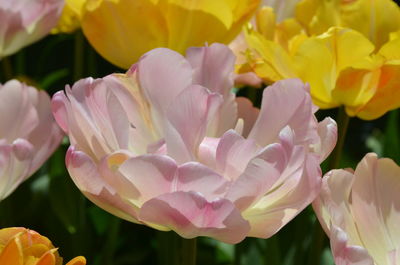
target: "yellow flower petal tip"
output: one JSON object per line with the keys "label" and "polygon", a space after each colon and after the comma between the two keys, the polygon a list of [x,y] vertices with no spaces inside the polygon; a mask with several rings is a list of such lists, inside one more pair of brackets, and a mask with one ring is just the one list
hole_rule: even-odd
{"label": "yellow flower petal tip", "polygon": [[[0,230],[0,264],[9,265],[62,265],[62,259],[58,253],[58,249],[54,247],[50,240],[34,231],[25,228],[17,227],[10,228],[5,228]],[[86,265],[86,258],[79,256],[70,261],[67,265]]]}
{"label": "yellow flower petal tip", "polygon": [[260,0],[197,0],[193,1],[173,0],[145,0],[139,1],[119,0],[117,1],[90,1],[85,6],[81,21],[83,32],[90,43],[105,59],[118,66],[127,69],[145,53],[154,48],[161,47],[167,47],[183,54],[188,47],[197,46],[202,46],[206,43],[210,44],[215,42],[228,43],[238,35],[242,27],[251,17],[258,7]]}
{"label": "yellow flower petal tip", "polygon": [[300,0],[297,5],[293,16],[278,22],[272,8],[264,8],[259,10],[256,16],[256,27],[247,29],[245,33],[248,49],[244,67],[236,67],[241,71],[252,71],[266,82],[276,81],[287,78],[296,77],[310,84],[311,92],[314,103],[323,109],[345,106],[347,114],[368,120],[379,118],[387,112],[400,106],[400,83],[395,76],[399,74],[400,60],[400,8],[391,0],[372,1],[368,0],[337,1],[323,0]]}

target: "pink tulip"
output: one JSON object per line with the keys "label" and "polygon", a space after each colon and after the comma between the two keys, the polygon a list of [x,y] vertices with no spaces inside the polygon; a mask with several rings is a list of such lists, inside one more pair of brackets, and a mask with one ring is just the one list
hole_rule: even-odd
{"label": "pink tulip", "polygon": [[16,80],[12,80],[0,86],[0,201],[12,193],[17,187],[21,183],[30,176],[40,167],[56,148],[60,143],[62,136],[62,132],[57,125],[52,117],[50,105],[50,97],[44,92],[23,84]]}
{"label": "pink tulip", "polygon": [[336,265],[400,265],[400,168],[393,160],[385,158],[378,159],[376,154],[370,153],[365,156],[354,172],[350,169],[342,170],[333,170],[327,173],[323,179],[322,190],[320,195],[313,204],[319,220],[331,241],[331,246]]}
{"label": "pink tulip", "polygon": [[148,52],[125,74],[113,74],[101,79],[88,78],[66,87],[66,91],[55,94],[52,100],[53,112],[58,123],[69,136],[71,145],[66,157],[67,168],[75,183],[84,194],[97,205],[121,218],[165,231],[173,230],[183,237],[209,236],[228,243],[236,243],[248,236],[268,238],[274,234],[309,204],[317,195],[320,189],[321,177],[319,164],[332,150],[336,141],[336,124],[330,118],[318,123],[313,113],[317,110],[312,104],[307,86],[297,80],[283,80],[264,90],[261,110],[254,108],[249,100],[235,97],[231,90],[233,86],[234,55],[225,45],[214,44],[209,47],[188,49],[186,57],[168,49],[160,48]]}
{"label": "pink tulip", "polygon": [[6,56],[13,54],[22,48],[40,39],[49,33],[52,28],[56,25],[64,4],[64,0],[0,0],[0,58]]}

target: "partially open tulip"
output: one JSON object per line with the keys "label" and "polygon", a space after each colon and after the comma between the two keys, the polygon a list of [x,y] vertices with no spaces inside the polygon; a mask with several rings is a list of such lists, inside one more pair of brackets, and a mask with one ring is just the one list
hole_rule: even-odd
{"label": "partially open tulip", "polygon": [[233,83],[234,56],[226,46],[214,43],[211,47],[189,48],[185,57],[169,49],[161,48],[153,50],[146,54],[125,74],[115,74],[99,79],[87,78],[55,94],[52,101],[53,111],[57,121],[70,138],[71,144],[66,159],[68,171],[79,189],[91,200],[104,209],[126,220],[147,225],[163,231],[173,230],[183,237],[209,236],[228,243],[236,243],[248,236],[267,238],[274,234],[308,205],[319,192],[321,179],[319,163],[332,151],[336,141],[336,123],[328,118],[319,123],[314,116],[316,108],[312,105],[307,86],[298,80],[283,80],[264,90],[261,110],[254,108],[249,100],[235,97],[231,90]]}
{"label": "partially open tulip", "polygon": [[50,101],[50,97],[43,91],[38,91],[36,88],[28,86],[15,80],[12,80],[0,86],[0,201],[13,192],[17,187],[21,183],[35,172],[45,161],[52,153],[60,143],[62,136],[62,132],[55,122],[51,114]]}
{"label": "partially open tulip", "polygon": [[22,48],[40,39],[49,33],[52,28],[56,25],[64,4],[64,0],[0,0],[0,58],[13,54]]}
{"label": "partially open tulip", "polygon": [[366,155],[358,165],[355,171],[349,169],[343,170],[333,170],[324,175],[321,194],[313,204],[319,220],[325,231],[330,238],[332,251],[336,265],[400,265],[400,231],[399,227],[400,221],[400,168],[393,160],[386,158],[378,159],[376,154],[371,153]]}
{"label": "partially open tulip", "polygon": [[[357,0],[353,1],[303,0],[298,4],[295,17],[288,18],[278,23],[273,9],[269,7],[262,8],[256,15],[256,26],[247,28],[245,32],[248,48],[246,53],[247,61],[240,68],[238,72],[245,73],[253,71],[266,82],[274,82],[281,79],[297,77],[310,84],[312,97],[315,104],[322,108],[332,108],[340,106],[345,106],[347,114],[367,120],[376,119],[391,110],[400,107],[400,83],[397,77],[400,73],[400,39],[397,32],[400,28],[400,8],[390,0],[372,1]],[[373,12],[377,12],[376,16],[372,16]],[[388,21],[394,21],[393,25]]]}
{"label": "partially open tulip", "polygon": [[[5,228],[0,230],[0,264],[5,265],[62,265],[63,260],[58,253],[58,249],[54,247],[50,240],[34,231],[25,228],[17,227],[10,228]],[[86,261],[84,257],[78,256],[65,265],[85,265]]]}
{"label": "partially open tulip", "polygon": [[178,0],[100,0],[96,1],[84,0],[67,0],[65,14],[59,23],[59,31],[72,31],[74,19],[78,18],[84,33],[90,43],[105,59],[118,66],[127,69],[143,54],[155,48],[166,47],[182,53],[190,46],[200,46],[206,43],[222,42],[227,43],[233,40],[240,31],[242,27],[250,18],[258,7],[260,0],[196,0],[192,1]]}

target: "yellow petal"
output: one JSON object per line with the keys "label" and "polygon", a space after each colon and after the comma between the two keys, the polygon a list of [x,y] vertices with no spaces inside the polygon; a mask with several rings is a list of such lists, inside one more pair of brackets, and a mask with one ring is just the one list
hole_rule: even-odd
{"label": "yellow petal", "polygon": [[352,66],[366,57],[374,50],[374,46],[361,34],[349,29],[340,28],[334,27],[322,35],[304,40],[299,46],[295,58],[298,76],[304,81],[310,83],[312,96],[315,104],[322,108],[331,108],[339,105],[340,101],[332,96],[332,92],[336,85],[336,82],[341,70],[345,69]]}
{"label": "yellow petal", "polygon": [[372,70],[360,69],[348,68],[341,72],[336,84],[336,86],[332,93],[333,98],[341,104],[346,106],[346,111],[349,116],[355,116],[360,108],[364,106],[374,95],[376,91],[379,81],[380,73],[380,69]]}
{"label": "yellow petal", "polygon": [[381,73],[378,86],[376,92],[369,102],[356,114],[362,119],[369,120],[375,119],[385,114],[386,112],[400,107],[400,77],[400,64],[386,64],[380,68]]}
{"label": "yellow petal", "polygon": [[76,30],[80,27],[80,21],[82,17],[83,8],[85,3],[86,3],[86,0],[65,0],[65,5],[60,18],[57,25],[52,31],[53,34],[58,33],[70,33]]}
{"label": "yellow petal", "polygon": [[387,60],[400,60],[400,38],[396,38],[398,39],[394,39],[388,42],[384,45],[382,47],[379,51],[379,54],[383,56]]}
{"label": "yellow petal", "polygon": [[256,15],[256,19],[257,31],[262,34],[265,38],[269,40],[273,40],[274,39],[275,31],[276,18],[273,9],[270,7],[264,7],[259,11],[258,11]]}
{"label": "yellow petal", "polygon": [[293,63],[287,52],[278,44],[266,39],[260,34],[248,27],[245,32],[246,39],[248,43],[251,50],[250,54],[248,55],[249,65],[258,76],[268,82],[272,82],[280,80],[286,78],[296,77],[293,67]]}
{"label": "yellow petal", "polygon": [[353,1],[349,4],[343,5],[342,16],[342,26],[354,29],[362,33],[372,41],[378,49],[389,40],[389,33],[400,30],[400,8],[393,0],[357,0],[357,1]]}
{"label": "yellow petal", "polygon": [[22,248],[17,237],[15,237],[8,243],[0,254],[0,264],[15,265],[23,265],[23,257]]}
{"label": "yellow petal", "polygon": [[143,0],[139,1],[125,0],[91,0],[86,6],[82,21],[82,28],[85,35],[91,44],[101,55],[112,63],[124,68],[128,68],[149,50],[159,47],[166,47],[182,53],[190,46],[202,46],[206,43],[220,42],[227,43],[233,40],[239,32],[242,26],[255,11],[260,0],[176,0]]}
{"label": "yellow petal", "polygon": [[36,265],[55,265],[56,261],[56,259],[53,253],[54,251],[55,253],[56,249],[52,250],[51,250],[43,254],[43,256],[37,261]]}
{"label": "yellow petal", "polygon": [[86,265],[86,259],[84,257],[80,256],[77,257],[68,262],[66,265]]}

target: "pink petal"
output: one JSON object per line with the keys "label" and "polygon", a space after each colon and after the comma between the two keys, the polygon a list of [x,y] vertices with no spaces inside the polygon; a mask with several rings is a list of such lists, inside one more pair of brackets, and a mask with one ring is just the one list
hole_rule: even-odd
{"label": "pink petal", "polygon": [[249,140],[245,139],[233,130],[228,130],[222,137],[218,145],[216,152],[216,164],[218,172],[219,172],[229,179],[234,180],[244,171],[247,166],[249,162],[255,155],[259,148],[257,146],[254,140]]}
{"label": "pink petal", "polygon": [[173,158],[179,163],[196,160],[195,159],[200,144],[203,140],[205,136],[208,124],[218,110],[222,102],[222,99],[220,95],[209,93],[206,88],[197,85],[193,85],[186,89],[173,101],[168,109],[167,115],[168,121],[167,127],[165,131],[165,137],[168,153]]}
{"label": "pink petal", "polygon": [[11,142],[17,138],[27,138],[29,134],[38,124],[38,115],[30,99],[29,90],[35,88],[31,88],[16,80],[12,80],[0,86],[0,133],[1,137]]}
{"label": "pink petal", "polygon": [[312,111],[312,104],[310,96],[304,84],[299,79],[286,79],[275,83],[264,90],[260,113],[248,138],[255,139],[258,144],[262,146],[265,146],[276,141],[281,130],[288,125],[296,132],[296,142],[300,143],[309,138],[315,138],[312,134],[315,130],[310,130],[311,122],[314,118]]}
{"label": "pink petal", "polygon": [[[309,154],[304,154],[304,149],[300,150],[294,149],[293,156],[289,161],[287,169],[283,172],[281,177],[285,180],[281,185],[272,187],[271,192],[262,197],[257,203],[242,213],[243,217],[250,222],[251,228],[249,236],[267,238],[272,236],[291,220],[313,201],[320,191],[321,179],[321,172],[319,166],[319,161],[317,156]],[[300,167],[297,166],[298,160],[303,161]]]}
{"label": "pink petal", "polygon": [[195,162],[189,162],[180,166],[178,170],[178,179],[176,185],[176,191],[183,191],[187,192],[191,191],[200,193],[209,201],[213,200],[218,197],[222,197],[226,192],[228,188],[231,183],[222,176],[217,173],[209,168],[199,163]]}
{"label": "pink petal", "polygon": [[248,136],[256,121],[258,117],[259,113],[260,110],[258,108],[254,107],[252,102],[248,99],[243,97],[239,97],[235,99],[238,105],[238,118],[243,120],[244,124],[244,126],[242,134],[245,138]]}
{"label": "pink petal", "polygon": [[359,237],[357,226],[353,217],[350,200],[351,196],[351,191],[354,179],[353,172],[350,170],[330,170],[323,178],[321,191],[319,195],[313,203],[313,207],[321,224],[328,236],[330,235],[329,227],[332,225],[341,229],[348,235],[351,245],[362,245],[362,241]]}
{"label": "pink petal", "polygon": [[193,192],[175,192],[162,195],[147,202],[142,207],[140,213],[140,220],[149,225],[155,224],[165,226],[175,231],[181,236],[185,238],[193,238],[199,236],[208,236],[224,242],[233,244],[239,242],[245,238],[249,228],[248,222],[243,219],[238,211],[230,201],[223,199],[217,199],[212,201],[208,201],[200,194]]}
{"label": "pink petal", "polygon": [[354,175],[354,181],[352,191],[352,208],[355,221],[356,222],[359,234],[364,245],[377,264],[386,264],[387,254],[390,251],[400,246],[400,232],[399,228],[400,212],[400,197],[399,193],[400,187],[400,168],[393,160],[385,158],[379,160],[375,154],[371,153],[366,155],[356,168]]}
{"label": "pink petal", "polygon": [[193,84],[197,84],[206,87],[212,91],[222,94],[224,97],[228,95],[233,87],[233,77],[235,61],[235,57],[231,50],[225,45],[217,43],[214,43],[210,46],[189,48],[186,52],[186,57],[194,70],[193,77]]}
{"label": "pink petal", "polygon": [[[141,155],[143,156],[133,157],[128,159],[119,167],[118,171],[135,189],[131,191],[129,199],[138,200],[139,206],[148,200],[163,194],[171,192],[176,181],[177,177],[177,166],[175,162],[167,156],[157,155]],[[112,179],[108,180],[113,187]]]}
{"label": "pink petal", "polygon": [[75,150],[75,146],[70,146],[66,155],[66,165],[69,173],[72,179],[79,189],[94,203],[105,210],[119,217],[132,222],[138,222],[137,217],[137,207],[134,205],[125,201],[113,188],[107,184],[99,173],[97,166],[89,156],[82,152]]}
{"label": "pink petal", "polygon": [[152,106],[161,115],[164,113],[173,100],[187,87],[192,84],[192,79],[193,69],[185,58],[177,52],[164,48],[158,48],[152,50],[144,55],[140,60],[137,66],[138,78],[140,86],[143,92]]}
{"label": "pink petal", "polygon": [[280,172],[279,168],[283,161],[279,161],[284,157],[284,149],[278,144],[273,144],[264,149],[260,154],[250,160],[244,171],[244,173],[235,180],[228,192],[225,198],[233,202],[240,211],[244,211],[254,203],[258,201],[262,196],[266,194],[275,183],[280,176]]}
{"label": "pink petal", "polygon": [[319,154],[320,156],[320,160],[321,162],[325,160],[333,150],[336,144],[337,140],[337,127],[336,122],[332,119],[328,117],[318,124],[318,128],[319,142],[314,145],[315,147],[315,152]]}
{"label": "pink petal", "polygon": [[374,262],[371,257],[368,253],[363,247],[354,245],[349,245],[348,241],[348,237],[346,233],[338,227],[334,226],[331,226],[331,236],[330,240],[332,252],[336,265],[374,265]]}

